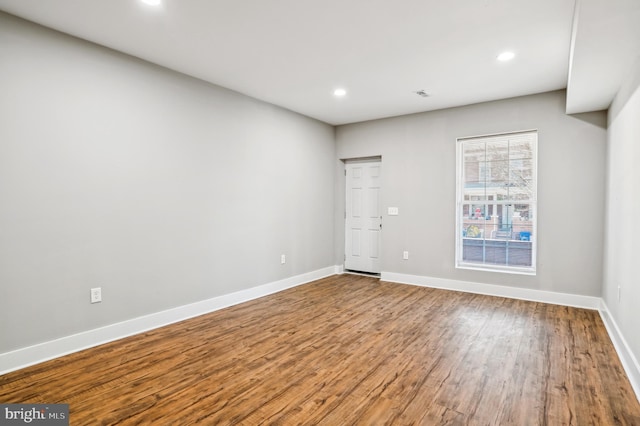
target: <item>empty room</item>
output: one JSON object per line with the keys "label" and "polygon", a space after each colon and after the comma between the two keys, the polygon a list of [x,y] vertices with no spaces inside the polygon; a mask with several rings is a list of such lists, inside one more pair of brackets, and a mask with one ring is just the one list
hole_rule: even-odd
{"label": "empty room", "polygon": [[639,0],[458,0],[342,1],[0,0],[0,424],[307,425],[640,425],[640,283],[637,270],[640,248],[640,6]]}

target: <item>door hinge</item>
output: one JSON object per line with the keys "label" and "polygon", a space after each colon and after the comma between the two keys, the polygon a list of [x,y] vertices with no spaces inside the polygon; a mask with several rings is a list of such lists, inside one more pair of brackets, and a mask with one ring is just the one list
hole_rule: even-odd
{"label": "door hinge", "polygon": [[346,261],[346,253],[344,256],[344,261]]}
{"label": "door hinge", "polygon": [[345,220],[347,218],[347,214],[345,210],[344,215]]}
{"label": "door hinge", "polygon": [[344,173],[345,177],[347,175],[347,171],[345,168]]}

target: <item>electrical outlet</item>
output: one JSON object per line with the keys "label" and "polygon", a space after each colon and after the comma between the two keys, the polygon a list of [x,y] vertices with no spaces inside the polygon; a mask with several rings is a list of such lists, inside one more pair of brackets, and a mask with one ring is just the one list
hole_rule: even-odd
{"label": "electrical outlet", "polygon": [[90,291],[91,303],[100,303],[102,300],[101,292],[101,288],[92,288]]}
{"label": "electrical outlet", "polygon": [[281,256],[281,264],[285,264],[286,262],[286,256],[287,255],[283,254]]}
{"label": "electrical outlet", "polygon": [[403,258],[404,260],[408,260],[409,258],[409,252],[407,251],[403,251]]}

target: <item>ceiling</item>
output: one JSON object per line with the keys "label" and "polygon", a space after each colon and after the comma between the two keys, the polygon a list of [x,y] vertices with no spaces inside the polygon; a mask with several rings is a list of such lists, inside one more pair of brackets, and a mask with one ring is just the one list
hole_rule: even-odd
{"label": "ceiling", "polygon": [[[294,111],[335,125],[445,108],[567,88],[569,113],[607,108],[629,66],[640,50],[640,0],[579,0],[574,27],[575,0],[321,0],[162,0],[161,7],[152,7],[135,0],[0,0],[0,10]],[[497,62],[496,56],[507,49],[517,54],[510,62]],[[347,95],[339,99],[332,95],[335,88],[346,88]],[[598,61],[599,55],[616,64],[607,67]],[[615,44],[617,36],[627,40],[623,45]],[[428,97],[417,96],[418,90],[426,90]]]}

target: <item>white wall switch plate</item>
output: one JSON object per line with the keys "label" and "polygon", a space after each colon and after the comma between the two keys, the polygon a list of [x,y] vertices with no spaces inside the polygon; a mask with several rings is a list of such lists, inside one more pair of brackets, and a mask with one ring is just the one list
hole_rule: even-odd
{"label": "white wall switch plate", "polygon": [[403,258],[404,260],[408,260],[409,258],[409,252],[407,251],[403,251]]}
{"label": "white wall switch plate", "polygon": [[399,208],[397,207],[388,207],[388,215],[398,215],[399,213]]}
{"label": "white wall switch plate", "polygon": [[101,290],[101,288],[92,288],[90,291],[91,301],[92,305],[94,303],[98,303],[102,301]]}
{"label": "white wall switch plate", "polygon": [[281,264],[285,264],[286,262],[286,256],[287,255],[283,254],[281,256]]}

